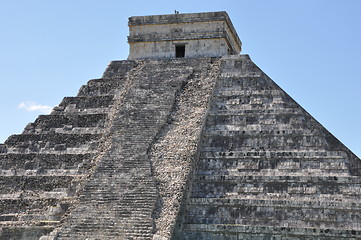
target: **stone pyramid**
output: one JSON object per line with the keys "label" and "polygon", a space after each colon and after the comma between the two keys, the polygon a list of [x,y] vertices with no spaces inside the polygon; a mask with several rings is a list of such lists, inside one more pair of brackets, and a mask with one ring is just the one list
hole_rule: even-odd
{"label": "stone pyramid", "polygon": [[361,239],[361,160],[341,143],[253,63],[248,55],[240,55],[241,44],[226,12],[211,13],[162,15],[129,18],[131,32],[128,40],[131,46],[129,60],[111,62],[100,79],[91,80],[79,89],[77,97],[67,97],[48,115],[42,115],[26,126],[22,134],[10,136],[0,147],[0,240],[131,239],[163,240],[168,239],[238,239]]}

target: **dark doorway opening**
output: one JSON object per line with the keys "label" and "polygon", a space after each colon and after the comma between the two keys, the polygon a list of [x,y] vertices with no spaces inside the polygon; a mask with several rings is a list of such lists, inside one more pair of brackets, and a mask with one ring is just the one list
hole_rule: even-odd
{"label": "dark doorway opening", "polygon": [[185,45],[176,45],[175,48],[176,54],[176,58],[184,58],[185,56]]}

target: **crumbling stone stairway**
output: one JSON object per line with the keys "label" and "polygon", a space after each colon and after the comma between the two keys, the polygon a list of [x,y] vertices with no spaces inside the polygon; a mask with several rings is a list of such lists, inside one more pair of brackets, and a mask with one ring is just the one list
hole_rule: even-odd
{"label": "crumbling stone stairway", "polygon": [[78,189],[87,177],[102,146],[102,139],[109,123],[109,113],[114,101],[114,90],[119,88],[125,75],[133,66],[133,62],[125,62],[112,69],[114,77],[112,79],[108,78],[91,80],[81,88],[77,97],[65,97],[59,106],[55,107],[50,115],[40,115],[35,122],[27,125],[22,134],[10,136],[1,147],[0,156],[0,239],[8,240],[29,239],[38,239],[42,236],[47,234],[60,224],[63,216],[73,203]]}
{"label": "crumbling stone stairway", "polygon": [[153,216],[159,194],[152,164],[149,154],[150,150],[164,129],[172,112],[176,111],[177,99],[194,72],[192,65],[185,60],[155,60],[144,61],[127,76],[126,90],[118,94],[111,129],[111,135],[109,141],[110,147],[99,161],[93,174],[82,191],[79,202],[72,211],[63,228],[59,230],[58,240],[69,239],[152,239],[155,231],[155,224]]}
{"label": "crumbling stone stairway", "polygon": [[360,160],[336,139],[259,69],[251,61],[247,56],[223,58],[220,77],[213,97],[200,144],[200,156],[197,162],[191,190],[177,230],[174,239],[321,239],[359,239],[361,235],[361,193]]}

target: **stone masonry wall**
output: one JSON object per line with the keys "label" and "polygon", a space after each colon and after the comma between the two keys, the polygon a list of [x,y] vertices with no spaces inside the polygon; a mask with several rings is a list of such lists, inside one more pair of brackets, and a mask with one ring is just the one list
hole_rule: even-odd
{"label": "stone masonry wall", "polygon": [[359,172],[361,161],[259,69],[247,56],[222,58],[220,74],[206,119],[205,127],[199,145],[199,158],[195,160],[195,169],[185,206],[181,211],[181,216],[173,239],[227,239],[231,240],[250,239],[359,239],[361,235],[361,176]]}
{"label": "stone masonry wall", "polygon": [[176,57],[175,50],[175,45],[185,45],[185,58],[208,57],[219,57],[232,54],[236,55],[240,53],[242,44],[226,12],[208,12],[210,13],[179,14],[148,16],[137,16],[129,18],[129,33],[128,42],[130,46],[129,60],[144,59],[149,59],[172,58]]}

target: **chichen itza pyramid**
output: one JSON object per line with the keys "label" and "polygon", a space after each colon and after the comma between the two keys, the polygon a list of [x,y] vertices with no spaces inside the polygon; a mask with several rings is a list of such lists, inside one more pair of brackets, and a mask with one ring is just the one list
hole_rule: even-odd
{"label": "chichen itza pyramid", "polygon": [[10,136],[0,147],[0,240],[80,240],[137,239],[160,240],[172,239],[183,240],[228,240],[271,239],[275,240],[318,239],[361,239],[361,161],[252,62],[249,56],[240,54],[242,44],[226,12],[203,13],[129,17],[129,36],[130,52],[128,60],[110,62],[101,79],[93,79],[81,87],[76,97],[67,97],[48,115],[42,115],[26,126],[22,134]]}

